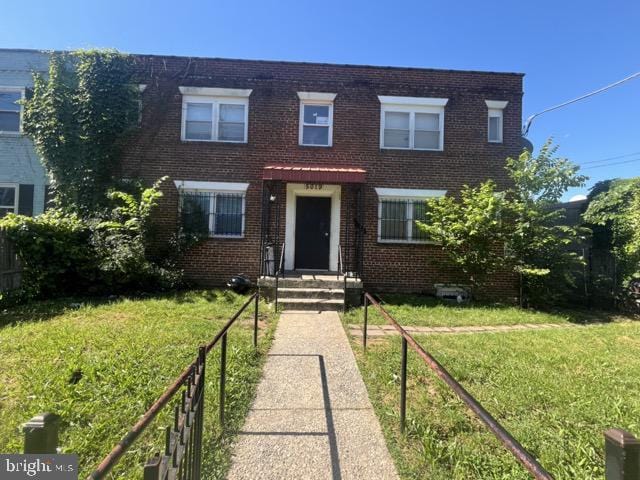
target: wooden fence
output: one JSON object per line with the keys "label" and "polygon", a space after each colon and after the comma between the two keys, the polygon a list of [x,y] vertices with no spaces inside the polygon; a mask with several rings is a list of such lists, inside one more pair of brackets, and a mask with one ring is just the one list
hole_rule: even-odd
{"label": "wooden fence", "polygon": [[20,285],[22,274],[22,268],[14,248],[4,232],[0,229],[0,292],[14,289],[19,287]]}

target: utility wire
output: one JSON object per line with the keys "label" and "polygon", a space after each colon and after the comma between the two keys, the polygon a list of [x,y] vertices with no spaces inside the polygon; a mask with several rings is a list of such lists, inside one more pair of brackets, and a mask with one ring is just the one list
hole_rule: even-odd
{"label": "utility wire", "polygon": [[618,159],[632,156],[636,155],[640,155],[640,150],[639,152],[635,152],[617,156],[605,158],[598,160],[593,160],[585,162],[581,162],[580,165],[586,165],[595,163],[599,163]]}
{"label": "utility wire", "polygon": [[530,116],[526,120],[522,130],[522,135],[526,136],[532,123],[533,119],[547,112],[552,111],[592,96],[610,89],[635,78],[640,76],[640,71],[633,74],[620,80],[596,90],[576,98],[548,108]]}
{"label": "utility wire", "polygon": [[636,158],[636,159],[627,160],[625,161],[615,162],[607,164],[590,166],[584,168],[585,170],[612,166],[615,165],[619,165],[637,162],[640,162],[640,158]]}

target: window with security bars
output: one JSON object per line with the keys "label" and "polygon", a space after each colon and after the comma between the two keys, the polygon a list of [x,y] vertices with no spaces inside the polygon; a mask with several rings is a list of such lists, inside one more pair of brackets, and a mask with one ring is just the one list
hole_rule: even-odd
{"label": "window with security bars", "polygon": [[244,237],[245,193],[211,192],[196,192],[182,191],[181,196],[181,214],[182,224],[185,232],[201,236],[218,237]]}
{"label": "window with security bars", "polygon": [[417,222],[420,221],[424,222],[426,213],[426,204],[424,200],[406,199],[381,199],[379,205],[379,231],[378,240],[382,242],[413,242],[417,243],[429,241],[428,235],[418,227]]}

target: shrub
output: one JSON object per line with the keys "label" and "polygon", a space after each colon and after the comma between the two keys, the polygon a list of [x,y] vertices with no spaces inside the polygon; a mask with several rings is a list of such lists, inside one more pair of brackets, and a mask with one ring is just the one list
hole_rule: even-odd
{"label": "shrub", "polygon": [[171,288],[180,282],[180,273],[149,260],[146,254],[146,238],[148,218],[160,195],[157,184],[141,191],[139,196],[119,191],[112,191],[107,195],[112,207],[106,214],[82,217],[75,213],[58,209],[50,210],[37,217],[28,217],[12,214],[0,220],[0,227],[6,231],[9,238],[14,243],[24,269],[22,291],[28,297],[49,297],[80,294],[103,294]]}

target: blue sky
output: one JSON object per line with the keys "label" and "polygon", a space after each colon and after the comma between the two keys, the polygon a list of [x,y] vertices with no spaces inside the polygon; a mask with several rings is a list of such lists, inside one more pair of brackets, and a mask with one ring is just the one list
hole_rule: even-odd
{"label": "blue sky", "polygon": [[[535,2],[509,1],[367,1],[245,0],[241,2],[213,0],[205,1],[67,0],[20,1],[3,4],[0,47],[59,49],[111,47],[127,52],[265,59],[526,72],[523,117],[640,71],[640,0],[589,1],[545,0]],[[640,175],[640,77],[598,96],[535,119],[528,136],[537,146],[552,135],[560,147],[559,154],[580,164],[618,157],[604,162],[586,163],[584,173],[592,176],[589,185],[601,179]]]}

